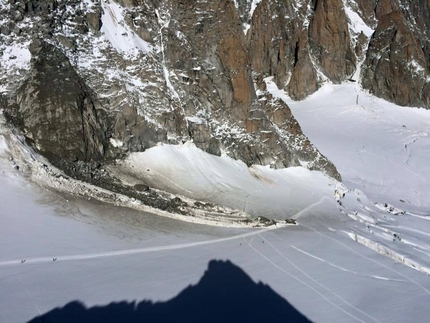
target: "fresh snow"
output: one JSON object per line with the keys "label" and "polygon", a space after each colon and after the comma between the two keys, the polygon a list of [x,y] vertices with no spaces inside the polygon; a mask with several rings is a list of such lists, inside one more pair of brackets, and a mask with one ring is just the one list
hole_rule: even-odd
{"label": "fresh snow", "polygon": [[430,164],[427,162],[430,156],[430,110],[398,106],[377,98],[362,90],[357,83],[345,83],[340,85],[326,84],[316,93],[301,102],[293,101],[270,80],[266,79],[268,90],[273,95],[282,99],[288,104],[307,136],[336,166],[348,191],[345,197],[340,200],[340,211],[350,218],[363,225],[354,229],[353,239],[386,256],[422,272],[428,274],[430,266],[430,235],[427,230],[430,218]]}
{"label": "fresh snow", "polygon": [[[250,9],[248,15],[250,21],[251,21],[255,10],[261,1],[262,0],[252,0],[250,7]],[[243,30],[245,35],[246,35],[251,26],[249,23],[243,23]],[[236,0],[235,1],[235,7],[238,8],[238,4]]]}
{"label": "fresh snow", "polygon": [[61,307],[74,300],[79,300],[89,307],[107,305],[112,302],[150,300],[154,302],[166,301],[174,297],[191,284],[197,284],[211,259],[229,260],[246,272],[253,281],[266,284],[314,322],[360,322],[419,321],[430,314],[427,305],[430,300],[428,277],[362,246],[342,231],[351,230],[356,222],[343,217],[329,200],[308,208],[300,219],[300,225],[278,229],[246,230],[220,228],[190,224],[134,211],[56,194],[34,186],[21,178],[19,173],[3,168],[5,172],[0,175],[0,193],[2,206],[0,210],[2,247],[0,251],[0,322],[25,322],[56,307]]}
{"label": "fresh snow", "polygon": [[349,20],[349,24],[350,28],[354,33],[358,35],[362,32],[368,37],[366,38],[370,38],[374,31],[374,30],[367,25],[362,19],[357,12],[352,9],[349,5],[347,0],[343,0],[345,13],[346,13]]}
{"label": "fresh snow", "polygon": [[[28,70],[30,66],[31,55],[28,49],[29,42],[26,42],[18,44],[4,45],[0,44],[0,52],[2,52],[2,55],[0,59],[0,67],[10,78],[12,75],[16,75],[20,76],[23,70]],[[8,91],[7,84],[0,84],[0,93]]]}
{"label": "fresh snow", "polygon": [[297,102],[290,99],[271,82],[268,86],[272,94],[283,98],[290,107],[305,133],[318,149],[334,163],[341,174],[344,183],[347,187],[360,189],[374,202],[388,203],[421,214],[430,215],[430,179],[430,165],[428,161],[430,154],[430,110],[400,107],[375,97],[364,91],[355,83],[345,83],[340,85],[326,84],[315,94],[303,101]]}
{"label": "fresh snow", "polygon": [[196,116],[189,116],[191,117],[186,117],[186,119],[190,122],[197,124],[205,124],[205,121],[202,119]]}
{"label": "fresh snow", "polygon": [[1,59],[1,64],[7,69],[14,67],[18,69],[27,69],[31,58],[31,55],[28,49],[28,43],[25,43],[11,46],[7,46],[3,52],[3,55]]}
{"label": "fresh snow", "polygon": [[119,53],[127,54],[133,56],[137,56],[139,52],[148,53],[152,50],[152,46],[143,40],[130,29],[124,19],[124,9],[119,5],[112,1],[108,2],[101,0],[103,10],[101,31],[104,36]]}
{"label": "fresh snow", "polygon": [[292,217],[308,206],[318,202],[325,197],[332,197],[337,186],[341,186],[324,174],[301,167],[293,167],[277,170],[266,167],[255,165],[248,168],[242,161],[237,161],[227,156],[218,157],[199,150],[193,143],[189,142],[182,145],[160,145],[141,153],[133,153],[116,167],[112,170],[131,185],[143,182],[151,186],[200,200],[225,205],[229,207],[245,211],[255,216],[263,216],[274,219],[284,219]]}
{"label": "fresh snow", "polygon": [[252,0],[249,14],[249,17],[252,18],[254,12],[258,5],[261,1],[262,0]]}

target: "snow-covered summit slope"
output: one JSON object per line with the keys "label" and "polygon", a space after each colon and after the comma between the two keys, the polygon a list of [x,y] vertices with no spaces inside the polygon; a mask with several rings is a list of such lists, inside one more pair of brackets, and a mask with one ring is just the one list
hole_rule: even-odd
{"label": "snow-covered summit slope", "polygon": [[315,94],[300,102],[293,101],[268,78],[266,81],[269,92],[287,102],[307,133],[321,151],[332,159],[342,176],[347,192],[337,196],[339,211],[347,217],[357,222],[356,227],[349,233],[351,238],[373,250],[404,264],[428,274],[430,273],[428,228],[430,217],[430,167],[428,162],[430,149],[430,111],[422,109],[401,107],[377,98],[362,90],[359,84],[352,82],[339,85],[326,84]]}
{"label": "snow-covered summit slope", "polygon": [[350,189],[357,188],[364,192],[373,202],[389,203],[398,207],[430,216],[430,166],[428,162],[430,155],[430,111],[422,109],[401,107],[377,98],[362,90],[357,83],[352,82],[339,85],[327,84],[319,91],[304,101],[296,102],[276,90],[272,83],[269,87],[272,94],[283,98],[288,104],[310,138],[322,152],[328,156],[335,164],[342,176],[344,184]]}

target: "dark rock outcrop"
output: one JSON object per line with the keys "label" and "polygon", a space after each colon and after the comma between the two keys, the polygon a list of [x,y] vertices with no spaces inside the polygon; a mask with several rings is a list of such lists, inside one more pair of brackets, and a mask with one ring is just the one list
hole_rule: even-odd
{"label": "dark rock outcrop", "polygon": [[324,0],[315,2],[314,12],[309,29],[309,44],[311,51],[322,71],[329,79],[335,83],[340,83],[353,73],[355,69],[355,57],[352,50],[349,34],[347,17],[343,8],[343,4],[342,0]]}
{"label": "dark rock outcrop", "polygon": [[362,86],[378,96],[401,105],[430,108],[430,17],[428,13],[430,9],[428,1],[412,1],[406,5],[401,6],[395,1],[380,1],[375,9],[378,20],[378,24],[370,42],[362,72]]}
{"label": "dark rock outcrop", "polygon": [[377,24],[376,9],[375,11],[376,5],[381,1],[377,0],[355,0],[355,4],[357,5],[358,12],[360,16],[367,25],[373,28],[375,28]]}
{"label": "dark rock outcrop", "polygon": [[305,5],[299,8],[295,8],[292,2],[276,2],[268,0],[263,0],[256,8],[250,22],[250,28],[247,34],[248,46],[251,57],[251,65],[254,73],[258,73],[261,77],[273,76],[275,82],[279,88],[285,88],[293,99],[300,100],[313,93],[319,88],[317,73],[310,56],[309,46],[308,27],[306,20],[307,11]]}
{"label": "dark rock outcrop", "polygon": [[157,128],[146,120],[143,116],[139,115],[135,108],[127,107],[117,115],[113,128],[113,134],[114,138],[120,141],[122,146],[120,147],[127,151],[134,152],[143,151],[148,148],[155,146],[159,142],[167,142],[167,131],[162,128]]}
{"label": "dark rock outcrop", "polygon": [[286,89],[292,98],[296,100],[300,100],[317,91],[319,85],[317,73],[314,66],[311,61],[308,44],[308,36],[306,32],[302,32],[295,44],[295,51],[294,66],[291,77]]}
{"label": "dark rock outcrop", "polygon": [[[179,102],[188,113],[194,111],[206,115],[210,115],[218,121],[212,122],[203,118],[202,122],[187,122],[188,133],[198,147],[210,153],[219,154],[222,149],[232,157],[242,160],[249,165],[254,164],[271,165],[275,167],[285,167],[302,165],[300,161],[312,162],[314,169],[322,170],[339,179],[339,175],[330,162],[320,154],[304,135],[285,103],[268,97],[268,93],[263,91],[258,99],[254,86],[256,82],[261,84],[264,76],[274,75],[277,83],[281,85],[285,83],[288,77],[286,68],[290,54],[296,52],[295,46],[287,47],[288,34],[279,27],[286,22],[281,18],[288,12],[293,12],[293,8],[275,4],[265,0],[256,9],[251,21],[251,27],[248,35],[244,34],[241,22],[246,22],[245,16],[239,17],[232,1],[214,2],[174,1],[171,11],[169,28],[166,32],[168,41],[164,46],[165,54],[169,64],[182,79],[174,85],[193,96],[185,95],[185,101]],[[238,129],[234,136],[219,131],[218,123],[227,121]],[[309,93],[317,87],[316,71],[310,67],[310,72],[315,76],[313,84],[309,84],[308,89],[297,88],[298,96]],[[272,119],[275,110],[279,116],[283,110],[288,116],[283,122],[275,123]],[[300,52],[300,64],[310,63],[310,56],[304,57]],[[273,14],[272,10],[278,14],[276,18],[263,28],[263,24],[270,22],[269,15]],[[274,44],[271,39],[277,39]],[[290,141],[293,136],[295,141]],[[295,84],[302,82],[298,80]]]}
{"label": "dark rock outcrop", "polygon": [[264,76],[274,76],[274,80],[280,88],[287,80],[287,75],[291,68],[290,59],[294,50],[291,46],[291,38],[296,37],[295,33],[289,33],[289,28],[281,28],[281,26],[286,26],[290,27],[290,23],[284,17],[293,9],[289,6],[267,0],[263,0],[256,8],[252,17],[250,28],[247,34],[249,52],[251,57],[251,64],[253,71]]}
{"label": "dark rock outcrop", "polygon": [[87,12],[86,17],[86,19],[88,23],[89,28],[94,32],[96,32],[100,31],[102,25],[101,20],[101,13],[99,12]]}
{"label": "dark rock outcrop", "polygon": [[17,92],[18,118],[21,119],[22,125],[27,137],[34,142],[38,150],[49,157],[72,160],[100,160],[104,157],[106,141],[106,120],[103,116],[103,112],[89,90],[74,70],[66,56],[57,48],[44,42],[37,41],[37,45],[33,45],[33,53],[37,53],[32,60],[30,75]]}

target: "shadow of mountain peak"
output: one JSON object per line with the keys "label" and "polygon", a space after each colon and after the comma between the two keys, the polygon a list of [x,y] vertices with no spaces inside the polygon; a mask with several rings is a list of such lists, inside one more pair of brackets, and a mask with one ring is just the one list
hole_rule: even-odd
{"label": "shadow of mountain peak", "polygon": [[186,288],[175,297],[165,302],[153,302],[146,300],[139,302],[114,302],[104,306],[95,306],[87,309],[80,301],[74,301],[67,304],[62,308],[57,308],[30,321],[32,323],[59,323],[80,322],[84,323],[143,322],[301,322],[305,323],[310,321],[267,285],[260,282],[256,283],[240,268],[229,261],[212,260],[200,281],[195,285],[191,285]]}

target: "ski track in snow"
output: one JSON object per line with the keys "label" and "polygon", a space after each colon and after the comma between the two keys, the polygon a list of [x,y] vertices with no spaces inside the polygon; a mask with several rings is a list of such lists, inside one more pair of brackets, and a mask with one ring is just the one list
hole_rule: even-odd
{"label": "ski track in snow", "polygon": [[[24,263],[20,262],[25,259],[19,259],[0,262],[0,267],[18,265],[53,262],[55,257],[57,261],[68,261],[85,260],[109,257],[121,256],[160,251],[167,251],[188,248],[211,244],[224,242],[237,239],[241,239],[246,237],[251,236],[264,232],[281,228],[274,226],[254,231],[229,237],[204,241],[191,243],[187,243],[163,246],[144,248],[127,249],[123,250],[106,252],[85,254],[66,256],[60,256],[54,255],[49,257],[27,258]],[[323,197],[321,200],[296,213],[293,217],[297,218],[302,214],[324,202],[324,200],[331,200],[327,197]]]}
{"label": "ski track in snow", "polygon": [[386,227],[399,229],[404,230],[410,231],[416,233],[430,237],[430,233],[419,230],[404,226],[399,225],[401,226],[386,225]]}
{"label": "ski track in snow", "polygon": [[430,258],[430,254],[427,253],[422,250],[418,249],[420,248],[414,247],[413,249],[425,255]]}
{"label": "ski track in snow", "polygon": [[[229,241],[243,238],[271,230],[280,229],[277,227],[269,227],[255,231],[224,238],[209,240],[198,242],[178,244],[162,246],[143,248],[128,249],[116,251],[96,253],[85,254],[66,256],[58,256],[33,258],[14,260],[0,262],[0,267],[18,265],[22,265],[40,263],[44,263],[56,261],[70,261],[85,260],[110,257],[139,254],[142,253],[157,252],[168,251],[201,246]],[[25,259],[24,263],[20,262]]]}
{"label": "ski track in snow", "polygon": [[[344,272],[351,273],[351,274],[363,277],[376,279],[388,281],[405,282],[407,282],[405,280],[395,279],[379,276],[362,274],[346,268],[342,267],[331,262],[314,255],[299,248],[293,245],[289,244],[290,247],[303,254],[319,261],[327,264]],[[277,239],[286,243],[288,242],[274,235],[270,235]]]}
{"label": "ski track in snow", "polygon": [[[371,316],[363,311],[359,309],[337,294],[330,289],[313,278],[309,275],[292,261],[288,258],[282,253],[271,243],[266,239],[265,241],[283,258],[287,261],[294,267],[302,273],[312,281],[326,290],[332,294],[340,300],[352,308],[370,318],[375,321],[380,322],[379,320]],[[292,247],[297,250],[295,247],[291,246]],[[261,234],[258,235],[261,236]]]}
{"label": "ski track in snow", "polygon": [[25,288],[25,291],[28,298],[36,310],[39,315],[42,315],[42,313],[35,302],[33,297],[30,294],[27,288]]}
{"label": "ski track in snow", "polygon": [[430,216],[423,216],[416,214],[410,213],[412,212],[407,212],[406,214],[410,216],[411,216],[422,219],[428,221],[430,221]]}
{"label": "ski track in snow", "polygon": [[[355,254],[372,262],[394,273],[395,273],[405,279],[414,284],[423,290],[424,292],[430,296],[430,291],[426,288],[414,280],[395,270],[371,258],[360,253],[343,243],[314,229],[314,228],[301,224],[302,226],[311,230],[322,236],[335,242],[341,245]],[[364,247],[368,248],[367,246]]]}
{"label": "ski track in snow", "polygon": [[344,313],[359,322],[365,322],[342,308],[340,306],[333,302],[313,287],[301,279],[297,277],[283,268],[278,265],[261,252],[256,249],[256,248],[252,246],[252,240],[248,242],[245,240],[248,246],[259,255],[263,258],[269,263],[279,270],[283,272],[289,276],[313,291],[330,304]]}

